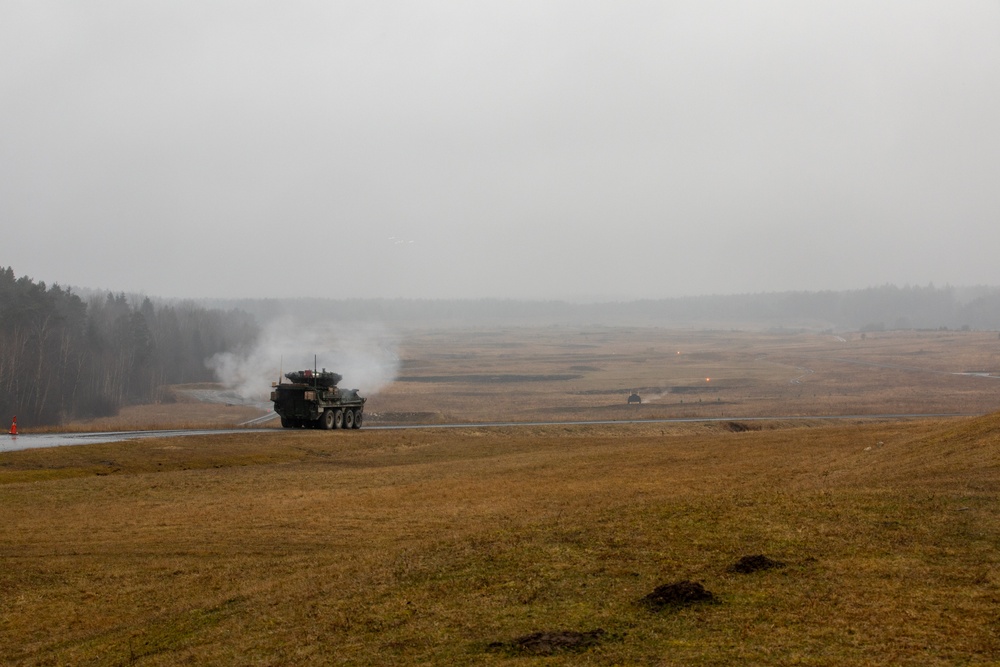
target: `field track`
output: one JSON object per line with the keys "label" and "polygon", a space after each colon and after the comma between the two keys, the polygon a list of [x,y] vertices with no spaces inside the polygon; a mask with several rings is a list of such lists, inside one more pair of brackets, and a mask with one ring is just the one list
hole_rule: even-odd
{"label": "field track", "polygon": [[[571,421],[517,422],[484,422],[480,423],[367,425],[364,430],[460,429],[536,427],[545,426],[581,426],[641,424],[667,424],[733,422],[782,422],[807,421],[811,422],[872,420],[881,421],[975,416],[968,414],[876,414],[872,415],[811,415],[748,417],[680,418]],[[165,438],[207,435],[226,435],[256,433],[275,433],[274,429],[239,428],[235,429],[180,429],[133,431],[24,434],[10,437],[0,443],[0,452],[42,448],[118,442],[148,438]]]}

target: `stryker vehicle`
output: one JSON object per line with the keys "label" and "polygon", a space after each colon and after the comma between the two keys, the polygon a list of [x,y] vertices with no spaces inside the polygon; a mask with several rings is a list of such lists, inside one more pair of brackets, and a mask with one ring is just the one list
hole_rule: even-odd
{"label": "stryker vehicle", "polygon": [[280,416],[282,428],[319,428],[323,429],[360,428],[363,420],[363,409],[366,399],[358,395],[358,389],[341,389],[336,386],[342,379],[342,375],[324,370],[320,371],[307,370],[290,372],[284,375],[291,383],[280,382],[272,384],[271,400],[274,404],[274,411]]}

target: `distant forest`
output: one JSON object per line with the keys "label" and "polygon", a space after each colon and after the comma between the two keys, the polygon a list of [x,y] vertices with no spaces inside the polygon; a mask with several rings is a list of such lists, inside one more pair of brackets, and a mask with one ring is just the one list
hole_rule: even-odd
{"label": "distant forest", "polygon": [[248,349],[256,343],[262,324],[285,316],[302,325],[318,323],[376,323],[395,329],[444,327],[617,326],[823,331],[871,331],[907,329],[955,329],[1000,330],[1000,288],[906,287],[886,286],[843,292],[789,292],[579,304],[562,301],[362,299],[257,299],[162,302],[123,293],[91,292],[84,298],[68,289],[15,276],[11,268],[0,269],[0,419],[18,415],[22,423],[40,425],[114,414],[124,405],[160,400],[165,386],[216,380],[205,362],[215,354]]}
{"label": "distant forest", "polygon": [[122,405],[156,401],[163,385],[210,381],[216,379],[203,362],[214,354],[237,349],[254,341],[259,330],[253,317],[245,313],[207,309],[196,304],[156,305],[149,299],[108,293],[84,300],[69,290],[24,278],[16,278],[11,268],[0,269],[0,418],[9,419],[16,414],[21,424],[46,425],[68,420],[116,414]]}
{"label": "distant forest", "polygon": [[909,287],[885,286],[852,291],[788,292],[693,297],[580,304],[563,301],[371,299],[320,299],[316,298],[211,300],[199,302],[216,308],[239,308],[263,322],[287,315],[299,322],[376,322],[397,327],[580,326],[639,326],[826,331],[867,331],[913,329],[957,329],[1000,330],[1000,288]]}

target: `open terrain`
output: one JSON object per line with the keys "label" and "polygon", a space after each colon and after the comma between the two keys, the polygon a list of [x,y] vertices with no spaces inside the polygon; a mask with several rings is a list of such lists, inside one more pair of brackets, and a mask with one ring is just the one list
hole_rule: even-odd
{"label": "open terrain", "polygon": [[[734,416],[714,423],[496,427],[358,432],[290,430],[0,452],[0,663],[13,665],[638,664],[997,664],[1000,655],[1000,413],[996,413],[996,335],[971,332],[912,332],[854,337],[726,332],[674,332],[640,329],[568,332],[553,330],[423,334],[404,344],[401,378],[368,405],[383,418],[455,421],[632,416]],[[736,416],[848,413],[929,412],[977,414],[950,418],[740,421]],[[624,405],[631,388],[647,398],[641,407]]]}
{"label": "open terrain", "polygon": [[[539,421],[903,414],[984,414],[1000,407],[1000,340],[995,332],[953,331],[900,331],[835,335],[818,333],[672,330],[657,328],[548,328],[412,331],[402,337],[398,379],[368,399],[365,418],[369,424],[446,423],[506,421]],[[65,429],[90,431],[233,426],[263,414],[259,408],[241,404],[219,386],[221,400],[209,402],[197,398],[208,386],[183,386],[170,391],[171,402],[127,407],[117,416],[66,425]],[[271,377],[261,379],[261,394],[251,402],[266,402]],[[643,399],[640,405],[627,405],[627,398],[633,390]]]}
{"label": "open terrain", "polygon": [[[608,328],[570,329],[555,327],[544,329],[432,332],[407,338],[401,351],[402,363],[399,379],[370,401],[368,408],[374,419],[421,418],[444,421],[549,420],[800,415],[985,413],[1000,406],[1000,340],[995,332],[910,331],[836,335],[811,333],[719,331],[678,331],[654,328]],[[625,404],[633,389],[644,399],[640,406]]]}

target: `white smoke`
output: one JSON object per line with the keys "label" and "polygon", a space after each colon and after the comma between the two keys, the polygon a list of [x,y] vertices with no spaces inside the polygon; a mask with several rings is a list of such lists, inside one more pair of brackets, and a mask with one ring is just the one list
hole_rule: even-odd
{"label": "white smoke", "polygon": [[353,324],[349,327],[330,323],[299,324],[289,317],[267,323],[253,349],[237,353],[216,354],[206,362],[223,384],[249,402],[267,402],[272,382],[282,380],[285,372],[317,368],[340,373],[344,379],[338,384],[343,388],[358,389],[362,396],[370,397],[394,380],[399,370],[398,339],[381,326]]}

